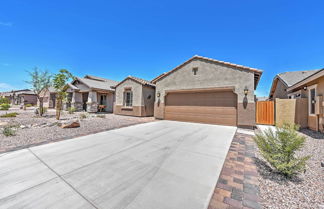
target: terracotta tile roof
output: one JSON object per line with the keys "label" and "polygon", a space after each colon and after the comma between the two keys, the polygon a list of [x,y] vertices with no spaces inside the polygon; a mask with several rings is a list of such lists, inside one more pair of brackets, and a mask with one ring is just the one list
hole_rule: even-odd
{"label": "terracotta tile roof", "polygon": [[129,76],[127,77],[116,85],[112,87],[114,87],[115,88],[122,83],[127,80],[130,79],[143,85],[147,85],[153,87],[155,87],[155,83],[154,85],[151,81],[145,80],[137,77],[131,76]]}
{"label": "terracotta tile roof", "polygon": [[257,84],[261,75],[263,71],[258,69],[245,66],[241,65],[239,65],[228,62],[221,61],[209,58],[196,55],[194,56],[185,62],[171,70],[171,71],[164,73],[155,78],[150,82],[155,83],[162,78],[172,73],[188,63],[196,59],[198,59],[212,62],[225,65],[232,67],[250,71],[255,72],[255,74],[259,75],[256,79],[256,84]]}

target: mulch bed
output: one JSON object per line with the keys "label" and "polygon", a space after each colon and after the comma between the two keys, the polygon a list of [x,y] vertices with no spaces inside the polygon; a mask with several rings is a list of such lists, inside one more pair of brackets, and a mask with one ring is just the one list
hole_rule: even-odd
{"label": "mulch bed", "polygon": [[261,208],[259,195],[260,193],[257,167],[254,160],[256,148],[252,138],[252,136],[240,133],[236,133],[234,137],[225,161],[213,195],[210,201],[208,209],[239,208],[251,208],[256,209]]}

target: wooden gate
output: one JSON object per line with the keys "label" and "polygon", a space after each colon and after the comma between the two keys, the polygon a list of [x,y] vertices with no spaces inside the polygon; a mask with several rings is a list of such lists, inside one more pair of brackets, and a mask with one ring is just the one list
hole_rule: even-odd
{"label": "wooden gate", "polygon": [[259,124],[270,125],[274,125],[274,102],[272,101],[258,101],[256,104],[256,123]]}

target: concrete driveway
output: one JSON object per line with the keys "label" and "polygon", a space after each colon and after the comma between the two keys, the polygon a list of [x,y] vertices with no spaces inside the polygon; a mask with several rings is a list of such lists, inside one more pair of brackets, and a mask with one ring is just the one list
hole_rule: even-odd
{"label": "concrete driveway", "polygon": [[97,134],[40,146],[0,155],[0,208],[96,208],[123,209],[167,209],[171,208],[202,209],[207,208],[211,196],[236,129],[235,127],[200,124],[169,121],[158,121],[104,132]]}

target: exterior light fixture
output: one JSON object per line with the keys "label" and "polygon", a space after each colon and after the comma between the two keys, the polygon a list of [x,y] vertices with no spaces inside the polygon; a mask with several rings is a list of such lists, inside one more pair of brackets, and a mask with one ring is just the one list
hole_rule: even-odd
{"label": "exterior light fixture", "polygon": [[244,94],[246,97],[249,92],[248,88],[246,86],[244,90]]}
{"label": "exterior light fixture", "polygon": [[307,90],[307,86],[304,86],[303,89],[306,90]]}
{"label": "exterior light fixture", "polygon": [[158,92],[157,95],[158,99],[160,96],[160,92]]}

